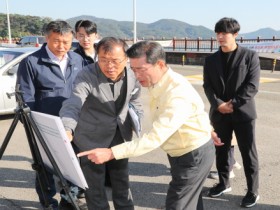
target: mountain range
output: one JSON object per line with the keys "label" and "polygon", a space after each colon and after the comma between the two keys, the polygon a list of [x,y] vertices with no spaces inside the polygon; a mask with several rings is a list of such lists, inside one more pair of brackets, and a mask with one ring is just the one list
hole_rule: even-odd
{"label": "mountain range", "polygon": [[[209,39],[216,36],[212,29],[209,29],[203,26],[197,26],[193,25],[180,21],[172,19],[162,19],[155,22],[149,24],[137,22],[136,28],[137,34],[137,39],[171,39],[175,37],[178,38],[190,38],[194,39],[199,37],[203,39]],[[83,15],[67,19],[67,21],[73,28],[77,20],[83,19],[87,19],[92,21],[96,23],[97,25],[98,32],[101,37],[109,36],[113,36],[126,39],[133,39],[133,21],[119,21],[110,19],[100,18],[93,16],[89,16]],[[270,39],[274,36],[279,39],[280,35],[280,30],[278,31],[271,28],[264,28],[253,32],[240,34],[238,36],[247,39],[256,39],[259,35],[261,39]]]}

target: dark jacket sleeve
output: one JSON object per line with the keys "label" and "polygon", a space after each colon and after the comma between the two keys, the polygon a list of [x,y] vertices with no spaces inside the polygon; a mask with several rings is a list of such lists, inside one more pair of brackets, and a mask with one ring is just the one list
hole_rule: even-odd
{"label": "dark jacket sleeve", "polygon": [[260,66],[259,57],[257,53],[253,51],[248,51],[247,55],[245,59],[245,64],[240,67],[241,68],[246,68],[242,70],[240,68],[239,70],[240,72],[244,71],[246,74],[244,81],[239,81],[241,82],[239,87],[236,92],[232,101],[234,108],[234,109],[238,109],[241,106],[247,103],[253,99],[257,93],[258,92],[260,76]]}
{"label": "dark jacket sleeve", "polygon": [[34,110],[35,100],[35,88],[33,83],[33,79],[32,79],[34,76],[32,72],[32,67],[31,62],[30,62],[28,57],[27,57],[20,62],[19,67],[17,73],[17,80],[16,85],[19,85],[19,90],[23,92],[22,97],[23,95],[23,101],[29,106],[31,110]]}
{"label": "dark jacket sleeve", "polygon": [[[204,91],[209,102],[212,108],[213,109],[217,109],[220,104],[224,103],[224,102],[215,92],[212,85],[213,81],[211,81],[211,74],[217,74],[215,70],[214,72],[214,63],[210,63],[216,58],[211,58],[207,57],[205,60],[203,71],[203,85]],[[214,77],[214,78],[218,78],[216,77]],[[217,55],[212,55],[215,56]],[[219,81],[214,81],[217,82]]]}

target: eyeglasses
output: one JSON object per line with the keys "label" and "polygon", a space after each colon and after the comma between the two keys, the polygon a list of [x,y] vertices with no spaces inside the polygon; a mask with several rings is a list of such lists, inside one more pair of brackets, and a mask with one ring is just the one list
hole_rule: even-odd
{"label": "eyeglasses", "polygon": [[78,34],[77,37],[78,40],[91,40],[95,37],[91,35],[92,34],[88,35]]}
{"label": "eyeglasses", "polygon": [[99,58],[98,61],[100,63],[104,65],[111,63],[112,65],[117,66],[121,64],[122,62],[126,60],[126,58],[125,56],[122,60],[118,59],[111,59],[111,60],[103,58]]}

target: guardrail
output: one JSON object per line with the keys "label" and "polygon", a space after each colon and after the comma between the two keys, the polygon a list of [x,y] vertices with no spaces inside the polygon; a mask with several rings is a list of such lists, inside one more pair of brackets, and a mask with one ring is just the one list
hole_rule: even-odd
{"label": "guardrail", "polygon": [[[179,51],[187,51],[206,52],[210,52],[215,51],[219,48],[219,44],[215,38],[207,39],[200,39],[202,38],[192,39],[187,38],[181,39],[173,38],[172,42],[172,46],[166,47],[164,47],[168,50]],[[280,41],[280,39],[276,39],[276,36],[271,39],[262,39],[258,36],[257,39],[245,39],[241,37],[242,38],[236,39],[237,43],[254,43],[263,42]]]}

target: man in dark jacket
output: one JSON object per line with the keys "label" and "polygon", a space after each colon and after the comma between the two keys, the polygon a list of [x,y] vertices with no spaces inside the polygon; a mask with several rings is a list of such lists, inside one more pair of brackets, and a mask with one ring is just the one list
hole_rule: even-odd
{"label": "man in dark jacket", "polygon": [[[73,52],[69,51],[70,50],[74,32],[68,23],[64,21],[52,21],[46,26],[45,33],[47,43],[42,46],[42,48],[27,57],[20,63],[17,75],[17,84],[21,85],[19,87],[23,94],[23,99],[33,112],[35,111],[58,116],[63,101],[71,96],[72,90],[73,82],[77,74],[83,67],[83,60],[81,56]],[[53,209],[58,209],[58,203],[56,199],[54,199],[56,192],[55,184],[52,172],[47,171],[47,175],[50,189],[47,193],[47,198]],[[36,177],[36,190],[38,194],[40,202],[43,207],[47,207],[39,183],[38,177]],[[59,205],[61,208],[74,209],[74,208],[70,203],[66,201],[68,197],[62,194],[62,198]]]}
{"label": "man in dark jacket", "polygon": [[[85,66],[93,63],[97,61],[97,55],[96,50],[98,38],[97,29],[97,24],[89,20],[78,20],[75,25],[76,38],[79,42],[78,46],[74,51],[82,56],[84,60],[84,64]],[[106,169],[106,171],[105,186],[110,187],[111,187],[110,175],[109,174]],[[79,192],[83,198],[83,190],[79,188]]]}
{"label": "man in dark jacket", "polygon": [[255,138],[255,120],[257,116],[254,98],[258,91],[260,75],[260,66],[258,54],[237,44],[235,40],[240,29],[239,23],[234,18],[223,18],[216,23],[215,28],[217,39],[220,45],[220,49],[212,55],[206,58],[204,68],[204,83],[203,85],[205,93],[210,103],[210,120],[216,132],[225,145],[216,147],[216,164],[219,176],[219,184],[210,189],[209,195],[212,197],[217,197],[226,192],[232,191],[229,180],[230,164],[229,156],[230,152],[232,135],[234,130],[240,151],[242,156],[248,191],[241,203],[241,207],[251,207],[255,205],[259,198],[258,192],[259,184],[259,172],[258,157]]}
{"label": "man in dark jacket", "polygon": [[[99,42],[97,48],[98,58],[98,62],[87,66],[79,73],[74,83],[75,86],[71,97],[64,102],[60,112],[60,116],[67,132],[68,136],[74,137],[73,143],[78,147],[79,151],[83,151],[98,147],[103,147],[107,148],[121,143],[127,141],[131,141],[133,126],[131,118],[128,111],[130,103],[135,109],[140,118],[143,114],[142,106],[140,102],[140,95],[141,89],[140,84],[127,64],[128,59],[126,55],[127,45],[123,40],[112,37],[106,37]],[[89,209],[94,210],[106,210],[110,209],[106,195],[105,182],[105,168],[110,175],[112,186],[112,199],[116,210],[133,210],[134,207],[129,186],[128,159],[118,160],[114,160],[102,165],[97,165],[93,164],[86,158],[81,158],[81,167],[89,187],[85,192],[86,200]]]}

